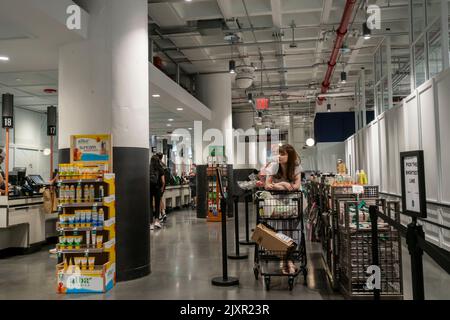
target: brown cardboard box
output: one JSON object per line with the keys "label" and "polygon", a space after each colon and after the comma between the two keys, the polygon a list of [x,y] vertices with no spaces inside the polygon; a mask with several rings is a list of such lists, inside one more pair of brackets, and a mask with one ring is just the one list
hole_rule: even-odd
{"label": "brown cardboard box", "polygon": [[285,236],[279,235],[274,231],[262,224],[260,224],[256,227],[251,239],[266,250],[274,251],[285,252],[294,248],[295,244],[293,240]]}

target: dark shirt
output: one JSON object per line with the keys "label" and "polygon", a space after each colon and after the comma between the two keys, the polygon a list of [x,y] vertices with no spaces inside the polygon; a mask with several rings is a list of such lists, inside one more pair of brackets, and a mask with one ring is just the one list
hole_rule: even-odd
{"label": "dark shirt", "polygon": [[162,181],[161,177],[164,176],[164,169],[161,164],[159,164],[155,166],[150,165],[150,175],[154,175],[153,174],[157,176],[157,182],[158,180],[157,186],[160,187],[162,186]]}

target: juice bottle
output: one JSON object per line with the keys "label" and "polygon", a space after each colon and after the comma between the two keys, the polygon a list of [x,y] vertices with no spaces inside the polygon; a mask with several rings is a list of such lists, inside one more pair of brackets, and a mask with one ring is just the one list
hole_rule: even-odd
{"label": "juice bottle", "polygon": [[100,185],[99,190],[99,201],[103,201],[104,197],[104,189],[103,185]]}
{"label": "juice bottle", "polygon": [[77,187],[76,188],[76,201],[78,202],[82,202],[82,187],[81,183],[78,183]]}
{"label": "juice bottle", "polygon": [[83,198],[84,196],[84,202],[89,202],[89,187],[90,186],[86,185],[84,187],[84,193]]}
{"label": "juice bottle", "polygon": [[70,187],[70,201],[71,203],[75,202],[75,187],[76,186],[72,185]]}
{"label": "juice bottle", "polygon": [[104,212],[103,208],[100,208],[98,212],[98,225],[99,227],[103,227],[104,225]]}
{"label": "juice bottle", "polygon": [[93,185],[91,184],[89,188],[90,202],[95,202],[95,189]]}

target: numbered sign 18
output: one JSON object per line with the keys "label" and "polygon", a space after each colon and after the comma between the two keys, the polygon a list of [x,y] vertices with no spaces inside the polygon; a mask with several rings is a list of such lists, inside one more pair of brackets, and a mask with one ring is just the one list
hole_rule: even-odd
{"label": "numbered sign 18", "polygon": [[5,128],[13,128],[13,117],[2,117],[2,127]]}

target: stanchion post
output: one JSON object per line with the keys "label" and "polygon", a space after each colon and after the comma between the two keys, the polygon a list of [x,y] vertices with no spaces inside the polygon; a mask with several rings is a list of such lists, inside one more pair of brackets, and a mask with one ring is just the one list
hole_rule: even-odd
{"label": "stanchion post", "polygon": [[250,238],[249,234],[250,230],[249,221],[249,201],[251,196],[250,195],[246,193],[245,196],[245,225],[246,231],[245,229],[246,235],[246,236],[245,240],[241,241],[240,240],[240,244],[245,245],[255,245],[255,242],[251,241]]}
{"label": "stanchion post", "polygon": [[246,259],[248,258],[248,254],[240,254],[239,235],[239,216],[238,212],[239,196],[235,196],[234,199],[234,206],[235,226],[235,254],[229,254],[227,258],[235,260],[242,259]]}
{"label": "stanchion post", "polygon": [[220,277],[216,277],[212,279],[212,284],[216,286],[228,287],[231,286],[239,285],[239,280],[236,278],[228,276],[227,253],[227,228],[226,224],[227,214],[227,206],[226,202],[227,200],[224,195],[223,190],[220,172],[219,173],[219,169],[216,169],[217,178],[218,178],[219,187],[221,195],[220,207],[221,211],[221,219],[222,227],[221,225],[222,233],[222,259],[223,275]]}
{"label": "stanchion post", "polygon": [[423,250],[419,244],[419,238],[424,239],[425,235],[422,226],[417,225],[417,218],[414,216],[412,222],[408,225],[407,230],[406,238],[409,252],[411,257],[411,273],[412,277],[413,297],[414,300],[425,300],[424,289],[423,261]]}
{"label": "stanchion post", "polygon": [[[372,255],[372,265],[379,267],[379,257],[378,234],[378,216],[377,212],[378,208],[377,206],[370,206],[369,209],[370,218],[371,222],[371,233]],[[379,299],[380,301],[380,296],[381,290],[375,286],[374,287],[374,300],[378,301]]]}

